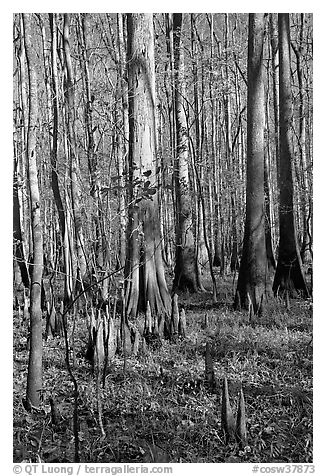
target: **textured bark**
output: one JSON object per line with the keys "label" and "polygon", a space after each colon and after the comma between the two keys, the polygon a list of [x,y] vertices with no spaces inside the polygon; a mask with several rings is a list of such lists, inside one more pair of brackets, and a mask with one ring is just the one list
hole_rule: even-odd
{"label": "textured bark", "polygon": [[17,61],[19,67],[18,71],[19,77],[17,95],[17,103],[18,107],[15,111],[15,123],[14,135],[18,138],[14,143],[13,192],[13,227],[15,267],[15,284],[22,282],[25,288],[30,288],[30,280],[28,264],[29,247],[27,242],[26,225],[28,214],[28,192],[26,186],[26,181],[22,179],[26,176],[27,161],[26,152],[27,130],[28,126],[27,119],[28,114],[27,101],[27,84],[24,40],[23,23],[21,17],[17,28],[20,39],[20,43],[16,45],[15,50]]}
{"label": "textured bark", "polygon": [[[30,285],[30,281],[23,244],[23,240],[21,226],[21,219],[19,197],[18,189],[20,185],[19,183],[18,166],[18,158],[14,157],[14,162],[13,190],[13,227],[14,249],[14,257],[19,270],[20,279],[24,286],[24,287],[28,288]],[[20,286],[20,283],[15,278],[15,284]]]}
{"label": "textured bark", "polygon": [[244,448],[247,444],[247,437],[246,420],[245,403],[242,386],[240,390],[238,401],[238,405],[236,423],[236,439],[241,447]]}
{"label": "textured bark", "polygon": [[43,269],[43,238],[41,216],[41,209],[38,179],[38,170],[36,157],[38,116],[37,89],[37,76],[36,72],[37,58],[35,47],[35,41],[33,37],[33,14],[24,14],[23,19],[25,34],[25,46],[28,76],[29,92],[29,106],[28,125],[27,144],[28,164],[27,164],[29,184],[31,218],[32,230],[33,251],[30,296],[30,348],[27,381],[27,403],[35,407],[39,407],[40,403],[40,392],[42,388],[42,324],[41,293]]}
{"label": "textured bark", "polygon": [[294,210],[293,189],[293,154],[291,143],[292,104],[291,87],[290,46],[289,14],[278,14],[279,38],[280,73],[279,82],[280,116],[280,204],[279,216],[280,228],[279,253],[277,266],[273,286],[274,293],[286,293],[291,296],[295,296],[299,290],[305,296],[309,295],[305,280],[298,245]]}
{"label": "textured bark", "polygon": [[275,151],[277,170],[277,179],[279,184],[280,176],[280,166],[279,143],[279,103],[278,72],[278,48],[277,27],[277,23],[274,18],[274,14],[269,14],[269,29],[271,45],[272,61],[273,92],[273,113],[274,117],[275,139]]}
{"label": "textured bark", "polygon": [[125,178],[126,164],[126,158],[128,155],[128,134],[129,130],[128,115],[128,89],[127,78],[126,53],[124,32],[125,28],[124,18],[124,14],[118,12],[117,16],[118,28],[118,43],[119,65],[120,81],[122,93],[121,96],[123,120],[122,122],[123,126],[122,130],[119,134],[118,168],[118,176],[120,192],[118,198],[118,211],[120,223],[119,236],[119,242],[120,264],[124,267],[126,256],[126,242],[125,238],[127,217],[126,210]]}
{"label": "textured bark", "polygon": [[221,423],[225,436],[227,443],[234,438],[235,433],[236,423],[229,400],[228,383],[226,376],[223,381],[222,396],[221,419]]}
{"label": "textured bark", "polygon": [[181,38],[182,28],[182,14],[173,14],[173,34],[174,78],[174,99],[176,119],[177,153],[174,163],[174,178],[176,210],[176,248],[173,290],[186,290],[197,291],[196,277],[195,256],[195,247],[192,226],[192,207],[189,187],[188,152],[188,141],[184,99],[186,95],[184,72],[184,58],[183,47]]}
{"label": "textured bark", "polygon": [[266,154],[264,161],[264,181],[265,203],[265,233],[266,253],[268,269],[271,273],[274,273],[276,266],[274,255],[272,237],[272,228],[271,224],[272,220],[271,203],[270,181],[269,170],[268,158]]}
{"label": "textured bark", "polygon": [[125,271],[126,281],[126,310],[128,316],[135,317],[140,309],[145,311],[147,301],[149,301],[153,318],[159,317],[159,332],[163,333],[165,318],[171,314],[171,301],[166,284],[162,256],[157,187],[157,167],[155,121],[154,56],[153,21],[152,14],[128,14],[127,20],[128,46],[127,52],[129,97],[129,163],[130,203],[128,213],[127,247],[128,247]]}
{"label": "textured bark", "polygon": [[207,250],[204,242],[203,229],[203,221],[202,206],[198,191],[198,184],[200,184],[202,179],[202,150],[203,138],[201,110],[200,99],[198,65],[198,34],[196,26],[196,17],[192,12],[190,15],[191,29],[191,47],[192,69],[193,80],[194,114],[195,138],[193,146],[193,161],[192,165],[193,169],[193,196],[197,197],[194,204],[194,214],[196,218],[195,236],[196,250],[196,256],[195,260],[197,287],[200,291],[205,291],[202,281],[201,275],[204,267],[207,263]]}
{"label": "textured bark", "polygon": [[248,97],[247,122],[248,126],[247,139],[247,170],[246,217],[243,250],[239,273],[235,303],[235,308],[251,308],[255,314],[261,312],[266,285],[266,271],[267,265],[265,239],[264,200],[264,90],[262,57],[263,53],[264,25],[264,14],[249,14],[248,60]]}
{"label": "textured bark", "polygon": [[300,174],[300,180],[299,187],[301,188],[300,199],[300,207],[302,223],[302,237],[300,253],[303,264],[307,260],[312,259],[312,256],[309,256],[310,246],[310,235],[308,215],[309,215],[309,188],[307,171],[306,136],[306,119],[305,96],[304,76],[303,73],[302,56],[304,41],[304,20],[305,13],[300,13],[300,23],[299,44],[297,49],[292,42],[291,45],[296,57],[296,69],[299,91],[299,130]]}

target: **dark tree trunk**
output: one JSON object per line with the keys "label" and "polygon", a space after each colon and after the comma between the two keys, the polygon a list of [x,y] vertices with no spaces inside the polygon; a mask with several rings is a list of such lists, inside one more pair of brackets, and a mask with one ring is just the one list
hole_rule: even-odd
{"label": "dark tree trunk", "polygon": [[273,286],[274,293],[287,293],[291,296],[295,296],[299,290],[305,297],[309,294],[305,280],[303,270],[302,263],[298,246],[294,209],[293,188],[293,152],[291,149],[291,133],[292,109],[290,54],[290,43],[289,14],[278,14],[280,70],[279,85],[280,121],[280,197],[280,208],[279,212],[280,230],[279,250],[278,261]]}
{"label": "dark tree trunk", "polygon": [[267,266],[265,236],[264,201],[264,92],[263,67],[264,14],[249,14],[248,60],[248,99],[247,122],[248,126],[247,147],[247,181],[246,204],[246,217],[243,249],[240,267],[235,302],[235,308],[251,308],[256,315],[262,311],[262,304],[266,289],[266,270]]}
{"label": "dark tree trunk", "polygon": [[184,60],[183,47],[181,38],[182,26],[182,14],[173,14],[173,35],[174,75],[174,94],[176,121],[177,149],[177,155],[174,164],[174,178],[176,210],[176,249],[173,290],[183,290],[187,289],[192,292],[197,290],[195,245],[192,227],[192,209],[189,185],[189,174],[188,165],[189,161],[188,152],[188,141],[184,99],[186,95],[184,72]]}

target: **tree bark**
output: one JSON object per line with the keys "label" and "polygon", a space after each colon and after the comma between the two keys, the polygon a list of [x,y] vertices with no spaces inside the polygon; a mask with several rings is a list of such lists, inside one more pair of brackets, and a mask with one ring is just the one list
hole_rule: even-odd
{"label": "tree bark", "polygon": [[131,200],[128,211],[127,256],[125,271],[126,283],[126,308],[128,316],[135,317],[139,310],[145,311],[147,300],[150,304],[152,315],[160,318],[159,329],[163,333],[165,317],[171,314],[171,302],[165,278],[162,256],[162,248],[159,218],[159,211],[157,187],[157,167],[155,123],[155,95],[153,18],[151,14],[128,14],[127,20],[128,46],[127,50],[129,105],[129,172],[130,196]]}
{"label": "tree bark", "polygon": [[68,150],[70,170],[70,178],[71,198],[75,235],[75,244],[77,255],[77,263],[78,268],[77,273],[77,281],[82,282],[86,276],[87,270],[87,266],[85,254],[84,237],[82,223],[83,219],[82,217],[80,199],[79,168],[77,148],[74,125],[75,125],[75,99],[71,57],[69,35],[70,15],[66,12],[64,15],[63,40],[64,54],[66,70],[66,86],[65,91],[66,115],[68,138]]}
{"label": "tree bark", "polygon": [[235,308],[252,308],[255,315],[261,313],[266,287],[266,271],[267,265],[265,239],[264,198],[264,98],[263,59],[264,24],[264,14],[249,14],[248,52],[248,69],[247,124],[248,129],[247,136],[247,170],[246,217],[243,250],[240,267],[235,302]]}
{"label": "tree bark", "polygon": [[291,143],[292,104],[291,85],[290,44],[289,14],[278,14],[280,70],[279,75],[280,130],[279,128],[280,160],[280,205],[279,214],[280,232],[278,261],[273,286],[274,293],[286,293],[291,296],[296,296],[298,291],[302,292],[305,297],[309,295],[303,271],[302,263],[298,247],[297,235],[294,211],[293,188],[293,154]]}
{"label": "tree bark", "polygon": [[128,116],[128,91],[127,76],[125,38],[124,31],[125,29],[124,14],[118,12],[117,16],[118,30],[118,43],[119,67],[121,92],[122,118],[122,130],[119,134],[118,169],[118,180],[120,191],[118,199],[118,209],[120,225],[119,232],[119,254],[120,264],[124,267],[126,256],[126,241],[125,237],[127,217],[126,210],[125,175],[126,169],[126,159],[128,155],[128,131],[129,127]]}
{"label": "tree bark", "polygon": [[310,234],[308,217],[309,213],[309,189],[307,172],[306,141],[306,118],[305,95],[304,80],[302,60],[302,56],[304,41],[304,13],[300,13],[300,23],[299,44],[297,48],[292,42],[292,48],[296,57],[296,69],[299,91],[299,137],[300,167],[300,176],[301,180],[299,184],[300,192],[301,209],[303,230],[302,233],[302,239],[300,252],[301,258],[303,263],[312,258],[309,254],[310,248],[310,243],[309,236]]}
{"label": "tree bark", "polygon": [[23,18],[25,37],[25,49],[28,75],[29,93],[29,106],[28,123],[27,144],[28,162],[27,167],[28,171],[31,217],[33,250],[30,297],[30,348],[27,381],[27,402],[35,407],[39,407],[40,403],[40,392],[42,388],[42,322],[41,295],[43,268],[43,239],[41,215],[41,208],[38,179],[38,169],[36,157],[38,121],[37,80],[37,56],[35,48],[35,40],[33,37],[33,14],[23,14]]}
{"label": "tree bark", "polygon": [[173,290],[188,290],[192,292],[197,290],[195,257],[195,246],[193,232],[191,200],[189,186],[189,174],[188,165],[189,161],[188,152],[188,141],[184,99],[186,95],[186,87],[184,73],[184,56],[181,36],[182,32],[182,14],[173,14],[173,45],[174,67],[174,97],[176,120],[177,155],[174,161],[174,178],[176,213],[176,247]]}

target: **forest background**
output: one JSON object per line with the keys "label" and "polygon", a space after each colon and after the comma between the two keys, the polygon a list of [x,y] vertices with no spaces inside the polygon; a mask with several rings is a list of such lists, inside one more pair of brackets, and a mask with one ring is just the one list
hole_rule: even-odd
{"label": "forest background", "polygon": [[[324,71],[323,49],[319,34],[322,28],[322,16],[321,11],[314,14],[314,153],[315,160],[314,171],[315,179],[314,184],[314,243],[315,253],[314,276],[315,352],[315,379],[314,388],[315,392],[316,424],[316,437],[315,447],[316,461],[319,461],[318,439],[319,429],[325,416],[320,413],[324,391],[323,379],[318,377],[321,373],[321,366],[324,359],[322,351],[322,336],[325,332],[323,318],[323,279],[324,259],[322,249],[322,245],[324,229],[323,220],[323,206],[326,202],[324,189],[325,165],[317,157],[323,157],[322,144],[324,117],[322,110],[325,99],[322,86]],[[5,36],[5,40],[1,42],[4,55],[4,73],[1,79],[4,105],[1,114],[1,131],[5,138],[5,152],[3,158],[3,172],[1,176],[1,199],[3,214],[3,230],[1,240],[1,246],[3,262],[1,285],[2,308],[5,319],[5,331],[8,336],[11,331],[11,280],[7,277],[12,275],[11,248],[12,244],[11,239],[12,225],[11,206],[6,207],[11,201],[11,161],[6,159],[12,155],[11,132],[10,123],[7,118],[12,116],[12,94],[7,93],[11,88],[11,61],[12,63],[11,24],[13,11],[26,11],[25,5],[20,8],[14,8],[10,15],[6,16],[4,22],[8,26],[2,29],[1,36]],[[8,362],[8,354],[12,355],[9,338],[2,347],[2,361]],[[226,5],[199,6],[201,11],[226,11]],[[236,5],[228,5],[229,12],[251,10],[249,4],[242,4],[238,9]],[[12,382],[11,365],[6,365],[3,379],[7,382]],[[11,407],[11,385],[8,385],[8,394],[1,408]],[[299,2],[295,4],[295,11],[306,11],[307,5]],[[179,9],[183,11],[197,11],[196,6],[187,4],[186,8]],[[62,11],[67,10],[67,5],[56,4],[56,11]],[[104,5],[98,11],[113,11],[109,6]],[[285,10],[294,11],[290,5],[287,9],[283,3],[279,11]],[[41,11],[34,4],[29,11]],[[162,11],[161,5],[155,5],[154,11]],[[137,11],[150,11],[145,6],[142,10],[137,4]],[[121,11],[134,11],[126,5]],[[88,11],[87,6],[84,10],[78,3],[78,11]],[[274,11],[278,11],[278,7],[275,3],[273,7]],[[11,443],[7,437],[8,449]],[[175,5],[171,6],[171,10],[176,10]],[[72,7],[70,11],[77,11]],[[11,412],[4,412],[10,416]],[[11,453],[10,448],[6,454]],[[9,418],[8,427],[11,423]]]}

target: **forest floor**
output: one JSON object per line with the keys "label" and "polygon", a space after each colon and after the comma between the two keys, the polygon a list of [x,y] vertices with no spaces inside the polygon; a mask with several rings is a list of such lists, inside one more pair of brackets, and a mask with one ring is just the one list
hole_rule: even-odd
{"label": "forest floor", "polygon": [[[272,300],[267,306],[265,316],[254,325],[248,323],[248,313],[232,311],[233,292],[231,278],[218,278],[219,302],[213,303],[211,293],[179,296],[179,304],[185,307],[187,323],[187,336],[172,343],[164,340],[162,346],[138,357],[128,357],[125,370],[123,356],[116,356],[107,370],[105,389],[101,388],[103,435],[99,424],[97,386],[88,361],[84,358],[87,342],[87,330],[85,320],[76,320],[74,335],[75,361],[73,372],[78,384],[78,403],[80,456],[81,462],[104,463],[131,463],[172,462],[177,463],[272,462],[312,463],[312,300],[290,300],[290,306]],[[27,324],[22,324],[14,315],[14,462],[74,462],[73,411],[74,407],[73,386],[65,365],[65,344],[63,338],[50,339],[44,344],[43,411],[26,412],[22,403],[26,388],[28,358],[27,345]],[[240,384],[243,389],[246,406],[248,445],[240,449],[235,442],[225,443],[221,423],[221,390],[224,377],[228,379],[231,404],[235,414]],[[207,341],[212,344],[217,385],[212,390],[205,381],[205,349]],[[50,396],[55,401],[58,421],[52,422],[49,401]]]}

